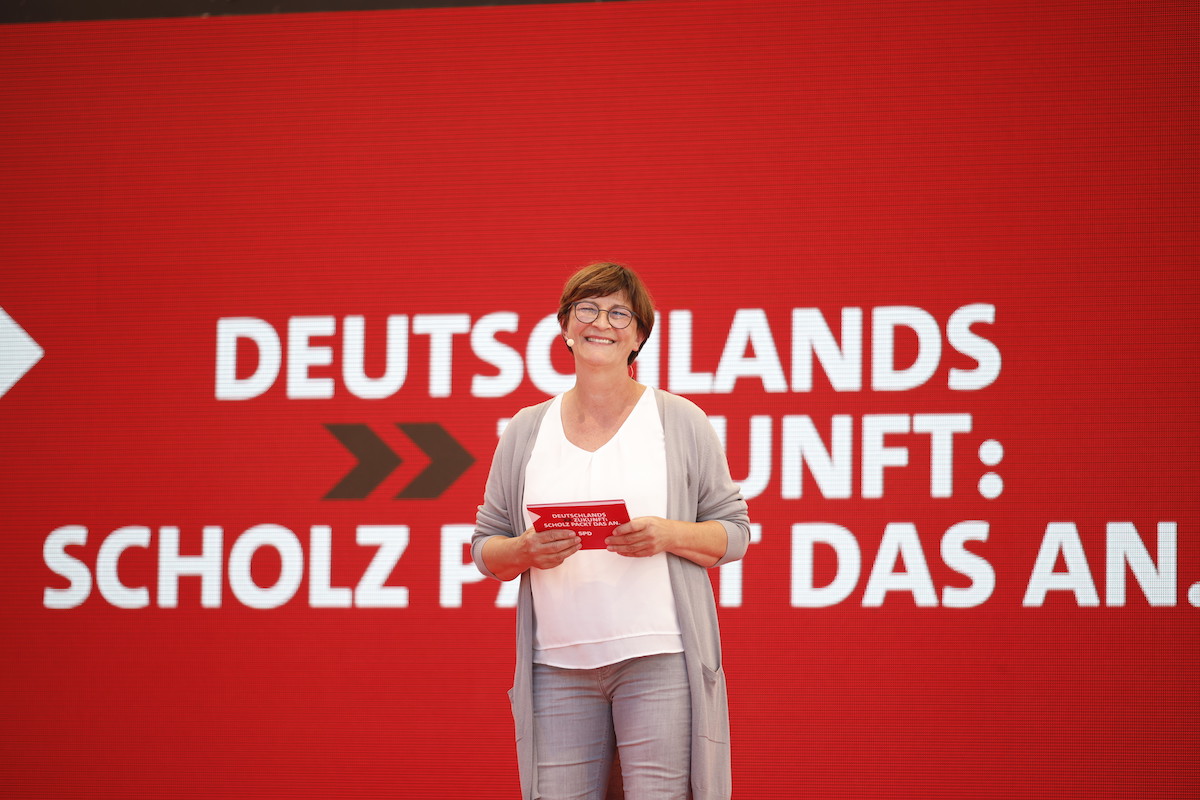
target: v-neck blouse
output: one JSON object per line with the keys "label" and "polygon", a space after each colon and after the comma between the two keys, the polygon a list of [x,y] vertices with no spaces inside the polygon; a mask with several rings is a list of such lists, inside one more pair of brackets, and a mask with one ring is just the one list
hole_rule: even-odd
{"label": "v-neck blouse", "polygon": [[[636,657],[683,650],[665,552],[646,558],[625,557],[605,550],[579,550],[555,569],[530,571],[535,619],[534,662],[568,668],[593,668]],[[595,451],[587,451],[568,441],[562,422],[562,394],[555,398],[544,416],[525,472],[525,518],[527,527],[532,523],[529,504],[547,502],[577,502],[624,499],[631,516],[665,516],[667,504],[666,448],[662,423],[652,391],[647,388],[613,437]]]}

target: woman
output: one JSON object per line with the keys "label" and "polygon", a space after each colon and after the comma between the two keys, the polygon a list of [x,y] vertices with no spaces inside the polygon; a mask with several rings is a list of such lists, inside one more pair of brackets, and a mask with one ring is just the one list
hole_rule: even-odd
{"label": "woman", "polygon": [[[566,281],[557,316],[575,363],[576,385],[562,395],[519,411],[503,432],[493,460],[472,544],[473,559],[483,574],[503,581],[521,577],[517,615],[517,659],[512,698],[523,797],[604,799],[614,752],[618,748],[624,794],[629,800],[729,798],[731,791],[727,705],[715,604],[706,569],[743,557],[750,540],[746,505],[731,477],[721,445],[705,414],[690,401],[633,381],[631,364],[654,327],[653,302],[637,274],[622,265],[602,263],[587,266]],[[532,530],[529,503],[624,499],[632,519],[614,530],[604,549],[580,551],[581,538],[569,529]]]}

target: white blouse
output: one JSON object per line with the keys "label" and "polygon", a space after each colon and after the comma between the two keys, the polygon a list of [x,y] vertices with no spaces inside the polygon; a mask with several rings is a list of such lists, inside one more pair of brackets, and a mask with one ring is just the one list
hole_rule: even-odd
{"label": "white blouse", "polygon": [[[665,552],[645,559],[623,556],[602,550],[579,550],[555,569],[531,571],[535,621],[535,662],[558,667],[588,669],[648,655],[683,651]],[[631,518],[642,516],[665,516],[667,497],[666,455],[663,430],[652,390],[647,388],[617,433],[594,453],[576,447],[566,437],[561,418],[562,396],[556,397],[544,417],[526,469],[524,502],[526,526],[533,524],[529,504],[552,502],[577,502],[624,499]]]}

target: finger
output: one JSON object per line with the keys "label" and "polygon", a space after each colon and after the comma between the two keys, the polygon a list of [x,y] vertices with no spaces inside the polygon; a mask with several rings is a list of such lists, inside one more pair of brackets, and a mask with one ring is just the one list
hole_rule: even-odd
{"label": "finger", "polygon": [[579,545],[573,544],[561,550],[547,555],[545,557],[550,566],[558,566],[579,550]]}
{"label": "finger", "polygon": [[571,537],[552,540],[543,544],[543,548],[548,552],[559,554],[568,554],[581,546],[581,539],[576,535],[572,535]]}
{"label": "finger", "polygon": [[582,540],[577,536],[575,536],[570,539],[562,540],[556,544],[560,544],[560,552],[565,551],[572,551],[579,549],[582,544]]}
{"label": "finger", "polygon": [[639,549],[639,543],[635,541],[625,540],[614,540],[607,543],[608,548],[614,552],[625,555],[630,555]]}
{"label": "finger", "polygon": [[616,541],[617,537],[613,537],[608,544],[608,549],[620,555],[631,556],[635,555],[639,545],[635,542],[621,540],[623,541]]}
{"label": "finger", "polygon": [[529,539],[529,544],[534,551],[551,553],[556,552],[566,546],[573,541],[574,537],[573,533],[569,532],[565,535],[560,530],[535,532]]}
{"label": "finger", "polygon": [[616,527],[613,532],[615,534],[627,534],[639,532],[647,528],[651,522],[651,518],[638,517],[631,520]]}
{"label": "finger", "polygon": [[578,537],[575,531],[570,529],[551,529],[541,532],[542,541],[550,542],[577,539]]}

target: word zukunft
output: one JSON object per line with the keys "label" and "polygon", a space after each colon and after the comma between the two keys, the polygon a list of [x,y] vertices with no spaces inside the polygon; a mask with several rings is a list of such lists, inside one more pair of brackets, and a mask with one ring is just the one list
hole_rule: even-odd
{"label": "word zukunft", "polygon": [[[217,400],[242,401],[262,396],[280,384],[289,399],[331,399],[341,391],[362,399],[383,399],[402,391],[408,378],[411,338],[422,337],[422,349],[428,352],[428,397],[445,398],[468,388],[472,397],[491,398],[509,396],[527,378],[544,393],[554,396],[571,388],[575,376],[555,370],[551,356],[554,348],[564,347],[557,318],[551,313],[527,328],[515,311],[497,311],[474,318],[467,313],[392,315],[376,322],[372,340],[384,346],[384,373],[368,376],[365,364],[381,361],[367,356],[367,319],[363,316],[292,316],[282,331],[268,320],[252,317],[222,317],[217,324],[215,394]],[[790,309],[790,358],[787,370],[765,308],[736,309],[718,354],[707,340],[712,333],[702,314],[706,347],[693,347],[693,311],[680,308],[658,316],[659,321],[635,363],[639,382],[685,395],[730,394],[739,386],[771,393],[813,391],[815,364],[820,366],[833,392],[896,392],[917,389],[935,376],[948,346],[975,366],[948,368],[947,389],[972,392],[991,385],[1001,372],[999,347],[975,328],[995,323],[995,305],[970,303],[955,310],[943,321],[918,306],[882,306],[869,309],[869,324],[862,308],[848,307],[840,309],[840,340],[819,308]],[[911,363],[898,365],[897,344],[902,339],[917,342]],[[482,373],[467,374],[480,361],[488,365]],[[661,364],[666,355],[666,382]]]}

